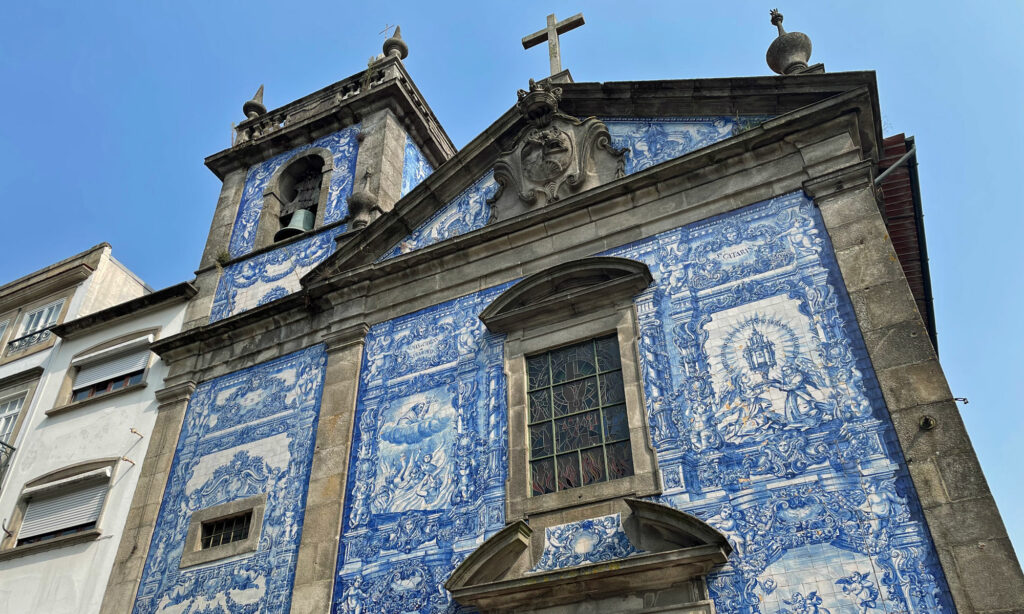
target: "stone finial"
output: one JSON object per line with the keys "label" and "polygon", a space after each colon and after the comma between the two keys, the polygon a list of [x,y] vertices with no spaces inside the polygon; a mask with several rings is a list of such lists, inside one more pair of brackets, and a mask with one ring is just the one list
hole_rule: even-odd
{"label": "stone finial", "polygon": [[792,74],[807,69],[812,50],[811,39],[802,32],[786,32],[782,26],[783,16],[776,8],[770,11],[772,25],[778,26],[778,36],[771,44],[766,54],[766,59],[769,66],[773,71],[779,74]]}
{"label": "stone finial", "polygon": [[249,120],[259,116],[267,113],[267,110],[263,103],[264,84],[261,84],[252,99],[243,104],[243,112]]}
{"label": "stone finial", "polygon": [[405,59],[408,55],[409,51],[408,46],[401,37],[401,33],[400,26],[396,26],[394,33],[390,38],[386,39],[383,45],[383,51],[385,56],[394,56],[400,59]]}

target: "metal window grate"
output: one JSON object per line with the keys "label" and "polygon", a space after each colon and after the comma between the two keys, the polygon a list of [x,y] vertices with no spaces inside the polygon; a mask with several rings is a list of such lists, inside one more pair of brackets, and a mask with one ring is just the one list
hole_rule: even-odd
{"label": "metal window grate", "polygon": [[551,351],[527,358],[529,410],[529,425],[532,495],[539,495],[626,477],[633,475],[631,446],[617,337],[611,335]]}
{"label": "metal window grate", "polygon": [[201,541],[201,549],[207,549],[238,541],[248,539],[252,514],[250,510],[244,514],[203,523]]}

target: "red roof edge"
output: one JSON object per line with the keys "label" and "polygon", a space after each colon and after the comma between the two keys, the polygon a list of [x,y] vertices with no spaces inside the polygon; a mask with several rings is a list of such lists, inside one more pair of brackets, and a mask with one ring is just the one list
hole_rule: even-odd
{"label": "red roof edge", "polygon": [[[896,252],[933,345],[937,349],[937,338],[934,316],[933,302],[917,167],[916,153],[887,176],[880,185],[887,228]],[[879,163],[879,174],[894,164],[914,146],[914,138],[901,133],[883,139],[883,155]]]}

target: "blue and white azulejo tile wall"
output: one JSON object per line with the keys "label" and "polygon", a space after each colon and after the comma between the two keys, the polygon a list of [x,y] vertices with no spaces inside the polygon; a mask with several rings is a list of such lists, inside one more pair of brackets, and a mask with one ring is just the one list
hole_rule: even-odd
{"label": "blue and white azulejo tile wall", "polygon": [[641,260],[649,265],[656,282],[636,299],[641,335],[639,343],[648,417],[666,491],[658,501],[698,516],[725,533],[735,549],[728,564],[707,578],[718,612],[785,614],[915,612],[952,611],[945,583],[912,486],[817,209],[802,193],[794,193],[610,251],[611,255]]}
{"label": "blue and white azulejo tile wall", "polygon": [[417,250],[453,237],[462,235],[485,226],[490,219],[491,209],[487,201],[497,192],[498,184],[495,180],[492,172],[488,172],[458,196],[436,212],[405,239],[381,257],[380,261],[387,260],[402,254]]}
{"label": "blue and white azulejo tile wall", "polygon": [[411,137],[407,135],[404,152],[401,196],[406,195],[429,175],[433,172],[433,168],[427,160]]}
{"label": "blue and white azulejo tile wall", "polygon": [[[719,612],[732,614],[929,613],[952,611],[944,580],[818,211],[802,193],[793,193],[611,250],[607,254],[646,262],[656,281],[635,299],[640,335],[638,347],[650,430],[664,484],[660,502],[698,516],[723,532],[735,548],[728,563],[708,576],[709,588]],[[486,334],[475,315],[503,288],[495,288],[373,327],[366,348],[335,595],[335,611],[426,612],[444,612],[453,606],[440,586],[460,560],[503,524],[506,435],[505,383],[501,368],[501,340]],[[560,526],[547,535],[537,572],[633,554],[613,520],[601,518]],[[566,543],[587,546],[565,556]]]}
{"label": "blue and white azulejo tile wall", "polygon": [[[683,155],[739,133],[767,119],[761,116],[735,117],[649,118],[619,118],[602,120],[607,124],[615,148],[626,148],[626,175],[631,174]],[[386,260],[483,227],[490,221],[490,207],[487,203],[499,187],[489,171],[456,198],[452,200],[381,258]],[[403,177],[403,195],[431,171],[419,152],[409,139],[406,149]],[[410,181],[410,187],[406,189],[406,181]],[[419,178],[412,184],[410,178]]]}
{"label": "blue and white azulejo tile wall", "polygon": [[484,540],[504,527],[504,485],[506,474],[506,391],[503,370],[503,338],[487,332],[477,316],[507,285],[451,301],[370,328],[360,382],[338,560],[333,612],[444,612],[450,607],[450,596],[442,585],[452,570]]}
{"label": "blue and white azulejo tile wall", "polygon": [[[346,230],[342,224],[310,237],[269,252],[264,252],[225,267],[215,294],[210,321],[217,321],[288,295],[299,289],[301,277],[334,252],[334,238]],[[348,214],[346,198],[352,193],[358,146],[359,125],[357,124],[272,158],[250,168],[245,181],[242,197],[229,245],[229,257],[234,258],[248,254],[253,248],[263,203],[263,194],[270,180],[283,165],[297,155],[312,148],[324,148],[332,152],[334,163],[330,176],[326,209],[323,218],[325,225],[342,220]]]}
{"label": "blue and white azulejo tile wall", "polygon": [[[315,346],[272,361],[203,383],[195,390],[187,409],[134,608],[134,614],[167,613],[230,612],[234,614],[285,613],[289,610],[326,360],[323,346]],[[262,526],[250,529],[261,532],[255,552],[180,570],[179,565],[192,515],[201,509],[266,493],[267,497]]]}
{"label": "blue and white azulejo tile wall", "polygon": [[224,267],[214,298],[210,320],[214,322],[284,297],[300,289],[302,276],[328,257],[335,250],[335,237],[345,231],[345,226],[337,226],[305,239],[285,245],[275,250],[258,254],[242,261]]}
{"label": "blue and white azulejo tile wall", "polygon": [[768,119],[768,116],[717,116],[713,117],[639,118],[607,118],[603,120],[608,128],[614,148],[627,149],[625,171],[627,175],[644,170],[658,164],[684,155],[735,135]]}

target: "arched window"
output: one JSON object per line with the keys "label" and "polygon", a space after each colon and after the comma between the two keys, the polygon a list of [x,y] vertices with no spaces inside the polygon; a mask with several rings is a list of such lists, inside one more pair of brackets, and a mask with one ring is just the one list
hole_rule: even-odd
{"label": "arched window", "polygon": [[646,264],[622,258],[594,257],[560,264],[522,280],[493,301],[479,316],[490,331],[506,334],[505,356],[509,382],[509,443],[508,518],[513,521],[534,514],[618,496],[646,496],[660,491],[656,458],[649,440],[636,347],[638,333],[633,298],[650,285],[652,278]]}
{"label": "arched window", "polygon": [[332,167],[332,158],[329,152],[314,149],[306,151],[283,165],[264,191],[263,206],[259,224],[257,244],[264,245],[285,240],[312,230],[322,225],[329,183],[329,173]]}

